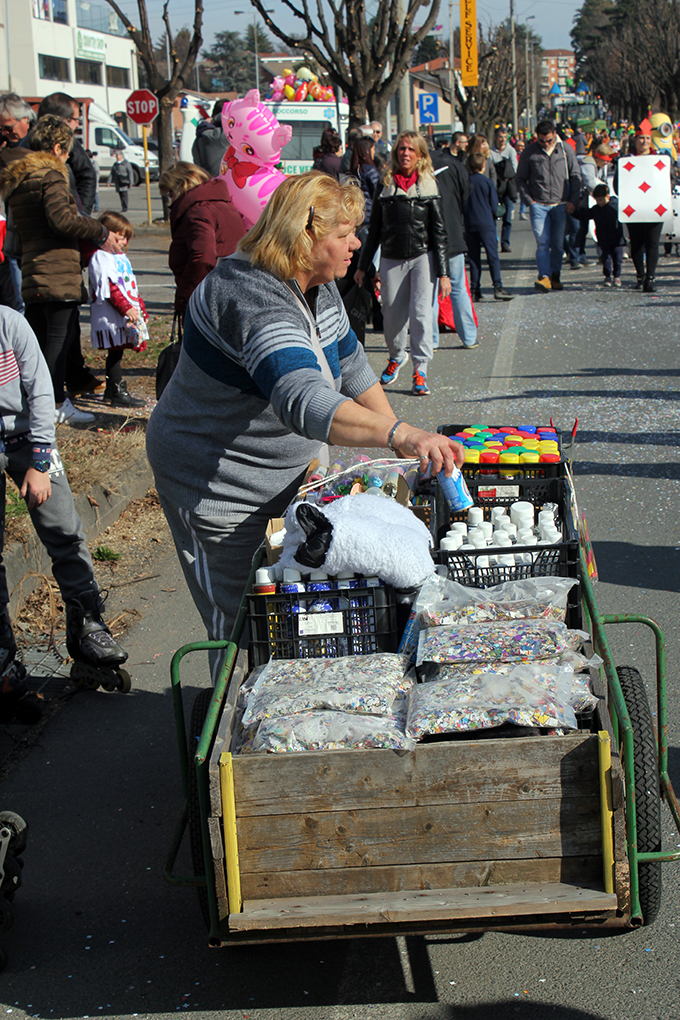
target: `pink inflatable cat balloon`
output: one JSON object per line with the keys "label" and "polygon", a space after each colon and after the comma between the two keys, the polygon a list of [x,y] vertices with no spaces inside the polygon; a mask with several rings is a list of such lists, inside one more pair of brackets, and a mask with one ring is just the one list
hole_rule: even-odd
{"label": "pink inflatable cat balloon", "polygon": [[230,144],[221,165],[220,175],[224,176],[233,202],[241,214],[245,225],[249,229],[257,221],[273,192],[286,177],[274,167],[280,158],[281,149],[290,141],[292,134],[291,125],[281,125],[260,99],[260,92],[254,88],[241,99],[233,100],[225,104],[222,111],[222,126]]}

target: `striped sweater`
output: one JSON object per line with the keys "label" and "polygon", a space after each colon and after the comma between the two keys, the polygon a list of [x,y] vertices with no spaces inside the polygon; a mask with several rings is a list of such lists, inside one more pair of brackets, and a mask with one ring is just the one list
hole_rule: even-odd
{"label": "striped sweater", "polygon": [[294,493],[304,471],[328,437],[332,420],[341,402],[358,397],[377,381],[351,328],[335,284],[318,287],[313,305],[317,334],[335,381],[335,389],[324,378],[310,338],[311,322],[291,288],[274,275],[238,258],[227,258],[194,290],[187,311],[183,344],[178,366],[150,419],[147,434],[147,450],[159,490],[177,506],[208,516],[257,510],[276,513],[283,509]]}

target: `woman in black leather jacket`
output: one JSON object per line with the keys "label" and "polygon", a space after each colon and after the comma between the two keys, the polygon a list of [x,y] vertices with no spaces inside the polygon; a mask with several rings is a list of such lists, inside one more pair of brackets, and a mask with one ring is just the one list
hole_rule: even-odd
{"label": "woman in black leather jacket", "polygon": [[367,239],[362,250],[355,281],[360,285],[377,249],[381,245],[380,273],[385,335],[389,359],[380,380],[383,387],[394,383],[406,358],[409,327],[413,368],[412,395],[428,395],[427,366],[433,355],[432,336],[432,309],[435,283],[437,278],[444,298],[450,294],[446,237],[440,196],[426,143],[420,134],[406,130],[399,135],[391,152],[391,164],[383,187],[374,197]]}

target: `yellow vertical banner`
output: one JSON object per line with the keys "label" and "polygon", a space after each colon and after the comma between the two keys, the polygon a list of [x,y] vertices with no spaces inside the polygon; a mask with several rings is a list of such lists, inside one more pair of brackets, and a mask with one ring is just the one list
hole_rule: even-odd
{"label": "yellow vertical banner", "polygon": [[461,0],[461,18],[460,35],[461,57],[461,79],[463,86],[478,86],[478,62],[476,0]]}

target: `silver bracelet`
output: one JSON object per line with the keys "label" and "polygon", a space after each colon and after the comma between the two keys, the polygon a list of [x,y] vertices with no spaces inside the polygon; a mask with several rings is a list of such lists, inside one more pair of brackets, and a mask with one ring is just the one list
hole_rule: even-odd
{"label": "silver bracelet", "polygon": [[388,435],[387,440],[387,445],[394,453],[393,439],[397,429],[400,425],[405,423],[404,420],[398,420],[391,429]]}

